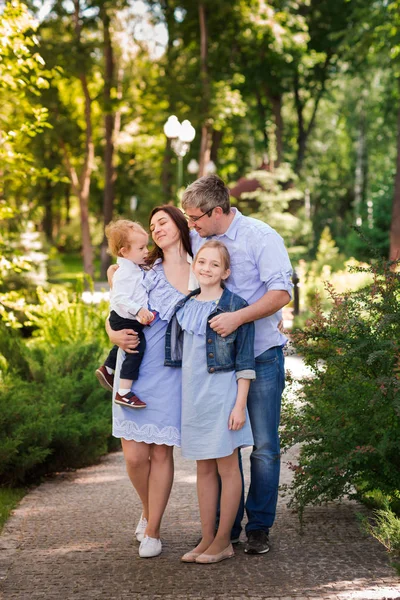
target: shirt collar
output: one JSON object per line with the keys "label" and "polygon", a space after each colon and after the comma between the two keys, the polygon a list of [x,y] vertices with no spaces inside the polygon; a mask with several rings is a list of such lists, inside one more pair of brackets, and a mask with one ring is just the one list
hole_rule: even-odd
{"label": "shirt collar", "polygon": [[122,257],[117,257],[117,264],[121,266],[123,265],[125,266],[129,266],[133,269],[138,268],[136,269],[140,269],[139,265],[137,265],[130,260]]}
{"label": "shirt collar", "polygon": [[230,224],[226,232],[214,237],[221,238],[225,236],[232,240],[235,240],[238,230],[240,222],[240,220],[243,216],[241,212],[236,208],[231,208],[231,210],[234,214],[234,218]]}

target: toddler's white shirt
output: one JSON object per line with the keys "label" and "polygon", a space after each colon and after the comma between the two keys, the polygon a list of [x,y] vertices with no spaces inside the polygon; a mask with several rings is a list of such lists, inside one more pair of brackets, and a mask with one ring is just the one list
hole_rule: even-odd
{"label": "toddler's white shirt", "polygon": [[116,312],[120,317],[138,320],[136,316],[141,307],[148,308],[148,294],[143,284],[144,276],[144,271],[137,265],[128,259],[117,257],[117,263],[119,266],[113,277],[113,284],[110,293],[110,309]]}

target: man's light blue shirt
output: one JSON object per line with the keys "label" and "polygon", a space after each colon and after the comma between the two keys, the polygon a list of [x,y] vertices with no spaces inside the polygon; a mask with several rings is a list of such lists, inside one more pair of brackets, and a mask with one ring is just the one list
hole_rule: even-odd
{"label": "man's light blue shirt", "polygon": [[[228,229],[224,234],[201,238],[195,230],[191,230],[192,249],[194,255],[205,242],[211,239],[217,239],[225,244],[230,254],[231,262],[231,273],[226,282],[228,288],[243,298],[250,304],[255,303],[269,290],[280,290],[287,291],[291,297],[292,285],[291,281],[292,269],[289,257],[282,238],[273,228],[259,220],[244,216],[239,210],[232,208],[235,215]],[[287,342],[287,338],[277,329],[282,316],[281,310],[273,315],[255,321],[255,353],[256,357],[272,347],[282,346]]]}

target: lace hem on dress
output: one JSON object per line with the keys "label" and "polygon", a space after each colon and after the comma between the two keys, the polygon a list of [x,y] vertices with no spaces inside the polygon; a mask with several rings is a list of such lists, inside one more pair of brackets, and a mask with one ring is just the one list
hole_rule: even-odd
{"label": "lace hem on dress", "polygon": [[205,335],[208,317],[214,311],[218,301],[216,300],[202,302],[195,299],[196,298],[191,298],[186,303],[177,313],[177,318],[180,325],[183,330],[189,333],[197,335]]}
{"label": "lace hem on dress", "polygon": [[132,421],[124,420],[113,418],[113,436],[117,438],[123,438],[127,440],[132,440],[149,444],[154,443],[158,445],[179,446],[180,448],[180,431],[175,427],[171,426],[167,426],[160,429],[154,424],[147,424],[140,427]]}

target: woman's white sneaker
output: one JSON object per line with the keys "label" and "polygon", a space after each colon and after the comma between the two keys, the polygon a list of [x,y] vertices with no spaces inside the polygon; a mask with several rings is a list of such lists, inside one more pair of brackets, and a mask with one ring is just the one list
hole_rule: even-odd
{"label": "woman's white sneaker", "polygon": [[148,523],[147,519],[142,516],[144,515],[141,515],[140,519],[137,525],[135,532],[136,539],[140,542],[142,542],[146,528]]}
{"label": "woman's white sneaker", "polygon": [[152,538],[148,536],[144,536],[139,548],[139,556],[143,558],[157,557],[161,553],[162,549],[162,544],[160,539]]}

